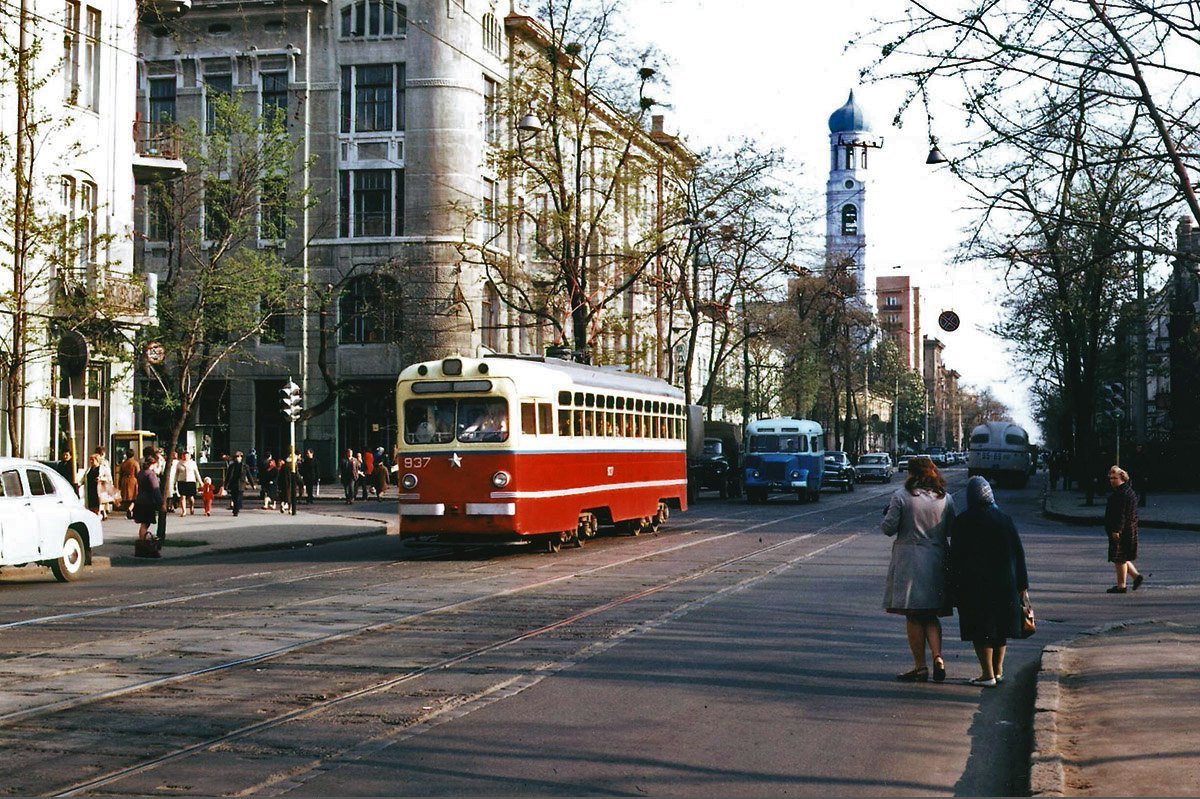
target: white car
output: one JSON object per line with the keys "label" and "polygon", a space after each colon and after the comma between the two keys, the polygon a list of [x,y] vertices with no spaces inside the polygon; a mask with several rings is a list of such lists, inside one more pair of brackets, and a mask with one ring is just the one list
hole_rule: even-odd
{"label": "white car", "polygon": [[90,564],[93,549],[104,542],[100,517],[86,509],[72,486],[57,471],[33,461],[10,457],[0,457],[0,566],[19,566],[34,564],[49,566],[58,580],[65,582],[77,579],[85,565]]}
{"label": "white car", "polygon": [[871,479],[886,482],[890,482],[895,471],[889,453],[866,453],[860,457],[856,468],[858,480],[862,482]]}

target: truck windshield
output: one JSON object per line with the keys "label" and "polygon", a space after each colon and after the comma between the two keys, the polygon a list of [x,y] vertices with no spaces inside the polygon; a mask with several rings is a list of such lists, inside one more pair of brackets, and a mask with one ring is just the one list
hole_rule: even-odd
{"label": "truck windshield", "polygon": [[404,439],[407,444],[442,444],[457,440],[464,443],[493,443],[507,441],[509,428],[507,402],[504,398],[486,397],[466,399],[444,398],[427,398],[408,400],[405,404]]}
{"label": "truck windshield", "polygon": [[799,435],[751,435],[749,452],[807,452],[807,438]]}

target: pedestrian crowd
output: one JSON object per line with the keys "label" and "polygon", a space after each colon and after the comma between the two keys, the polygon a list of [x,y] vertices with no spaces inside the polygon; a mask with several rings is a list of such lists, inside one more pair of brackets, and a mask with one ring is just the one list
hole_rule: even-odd
{"label": "pedestrian crowd", "polygon": [[[944,681],[946,677],[941,619],[958,610],[960,639],[972,644],[980,666],[980,674],[968,681],[974,686],[993,687],[1004,681],[1004,661],[1008,640],[1031,636],[1037,627],[1028,593],[1029,582],[1023,547],[1012,518],[998,507],[989,482],[981,476],[971,477],[967,485],[967,508],[960,512],[931,458],[911,458],[906,483],[891,496],[880,529],[894,539],[883,601],[885,611],[903,616],[914,667],[897,675],[903,682]],[[1106,592],[1119,595],[1139,588],[1146,577],[1133,564],[1137,556],[1137,498],[1126,471],[1115,465],[1107,471],[1111,488],[1105,519],[1109,561],[1114,564],[1117,583]]]}
{"label": "pedestrian crowd", "polygon": [[[167,516],[176,513],[181,517],[195,514],[198,507],[205,516],[211,516],[217,498],[226,499],[233,516],[240,516],[248,492],[257,491],[261,509],[295,515],[300,502],[312,505],[319,488],[320,465],[311,448],[298,456],[277,457],[268,452],[260,458],[254,449],[220,457],[223,466],[216,484],[211,476],[203,476],[191,453],[185,450],[171,451],[148,445],[139,456],[132,450],[124,451],[115,479],[101,446],[90,456],[87,470],[76,471],[70,452],[65,450],[55,467],[82,495],[88,508],[104,517],[119,505],[140,526],[134,556],[157,557],[166,538]],[[381,446],[362,454],[348,449],[340,469],[346,500],[350,503],[360,490],[365,501],[371,493],[377,501],[387,492],[391,465]]]}

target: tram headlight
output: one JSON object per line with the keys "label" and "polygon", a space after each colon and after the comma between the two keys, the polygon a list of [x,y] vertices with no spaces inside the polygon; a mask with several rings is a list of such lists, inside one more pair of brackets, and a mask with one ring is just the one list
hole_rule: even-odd
{"label": "tram headlight", "polygon": [[756,479],[760,479],[761,475],[760,471],[756,470],[753,473],[753,477]]}
{"label": "tram headlight", "polygon": [[800,478],[800,474],[799,471],[798,471],[793,470],[791,474],[791,478],[794,480],[798,480]]}
{"label": "tram headlight", "polygon": [[412,490],[418,485],[418,479],[416,475],[411,473],[405,473],[401,479],[401,485],[406,490]]}
{"label": "tram headlight", "polygon": [[509,485],[511,478],[507,472],[502,470],[492,474],[491,481],[495,488],[501,489]]}

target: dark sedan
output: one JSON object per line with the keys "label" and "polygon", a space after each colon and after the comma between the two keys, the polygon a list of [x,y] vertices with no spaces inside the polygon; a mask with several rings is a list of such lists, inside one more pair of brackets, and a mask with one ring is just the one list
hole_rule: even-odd
{"label": "dark sedan", "polygon": [[841,451],[827,451],[824,456],[824,470],[822,480],[822,488],[830,486],[840,486],[843,492],[855,490],[856,471],[847,454]]}

